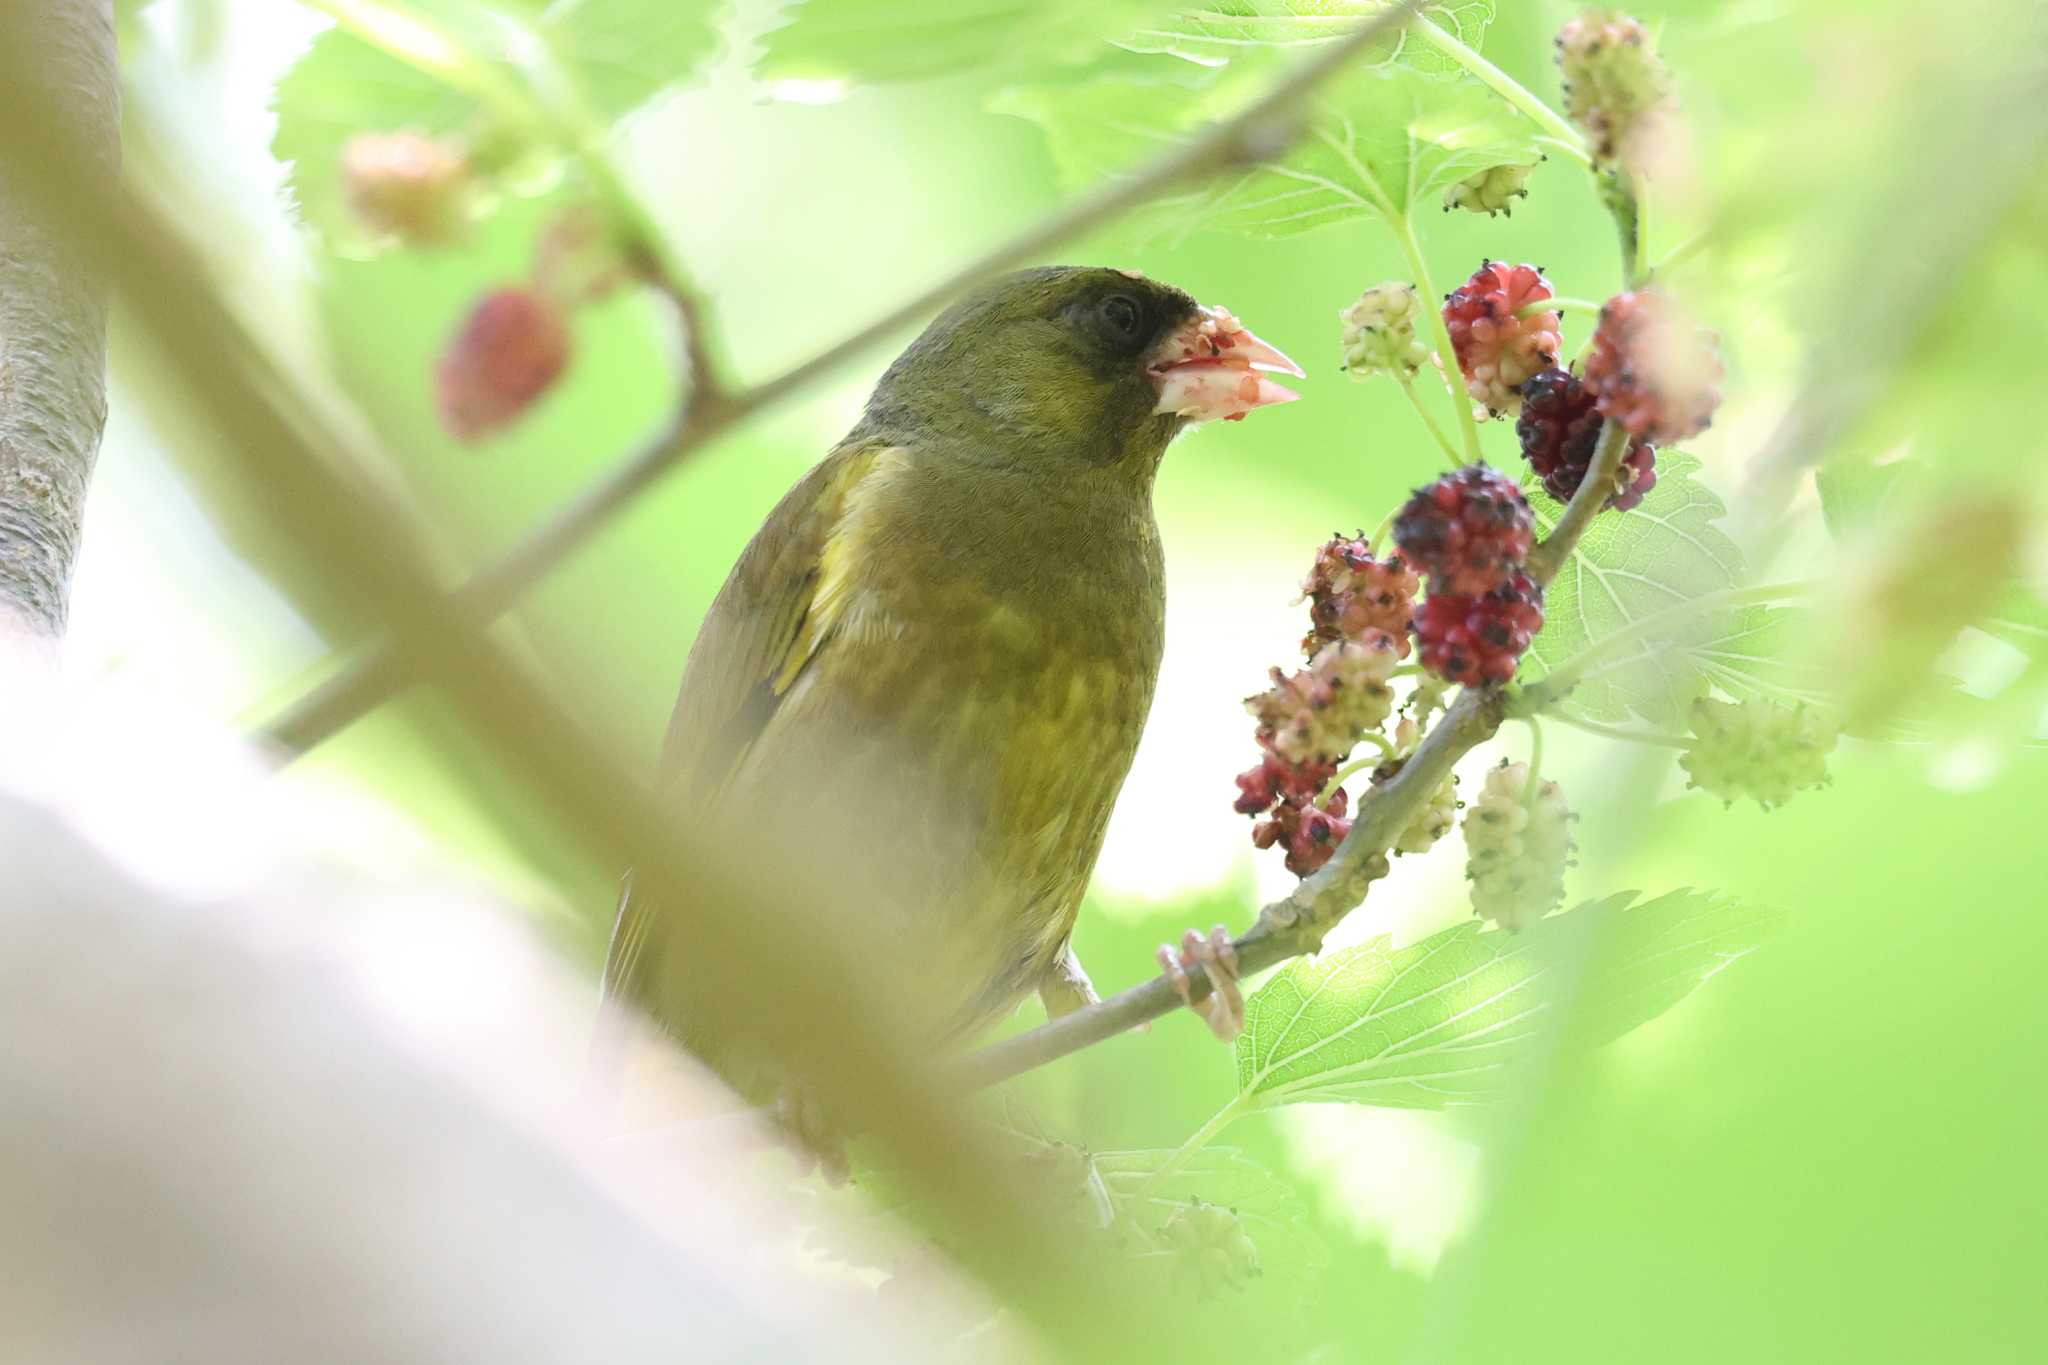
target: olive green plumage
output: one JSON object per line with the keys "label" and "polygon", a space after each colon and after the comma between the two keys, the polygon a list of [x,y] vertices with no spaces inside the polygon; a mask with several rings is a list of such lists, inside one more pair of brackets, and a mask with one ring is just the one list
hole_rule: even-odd
{"label": "olive green plumage", "polygon": [[[1007,1011],[1058,964],[1150,705],[1162,647],[1165,584],[1150,491],[1161,456],[1185,419],[1153,413],[1158,391],[1143,369],[1148,348],[1195,314],[1196,302],[1176,289],[1107,269],[1042,269],[1010,275],[946,311],[887,369],[856,428],[773,510],[718,595],[689,657],[666,745],[665,775],[684,804],[774,822],[791,857],[831,848],[828,903],[792,915],[858,914],[880,957],[920,948],[917,1010],[937,1034],[956,1039]],[[705,1024],[691,1020],[668,963],[687,948],[688,908],[629,901],[616,931],[606,985],[705,1051]],[[824,919],[793,922],[792,933],[816,930]]]}

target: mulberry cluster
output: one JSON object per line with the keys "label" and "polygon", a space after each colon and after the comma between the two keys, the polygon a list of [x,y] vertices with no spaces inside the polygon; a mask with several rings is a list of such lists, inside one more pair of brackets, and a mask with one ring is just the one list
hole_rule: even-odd
{"label": "mulberry cluster", "polygon": [[1321,548],[1302,589],[1302,598],[1310,603],[1311,632],[1303,640],[1304,653],[1311,653],[1328,643],[1383,635],[1392,641],[1397,656],[1405,658],[1409,652],[1408,632],[1421,579],[1399,553],[1378,560],[1363,534],[1355,537],[1335,536]]}
{"label": "mulberry cluster", "polygon": [[1502,165],[1488,168],[1450,186],[1446,193],[1444,207],[1446,212],[1458,209],[1492,216],[1496,213],[1511,216],[1513,199],[1527,197],[1526,182],[1536,166],[1532,165]]}
{"label": "mulberry cluster", "polygon": [[1747,795],[1767,811],[1786,802],[1799,791],[1827,784],[1826,758],[1837,742],[1838,729],[1832,720],[1810,707],[1783,705],[1761,700],[1738,703],[1702,698],[1693,704],[1691,741],[1679,761],[1689,776],[1689,785],[1721,797],[1728,805]]}
{"label": "mulberry cluster", "polygon": [[1432,592],[1417,612],[1415,626],[1423,666],[1447,681],[1471,687],[1510,681],[1543,621],[1543,593],[1526,574],[1516,574],[1495,590],[1477,595]]}
{"label": "mulberry cluster", "polygon": [[1240,1288],[1262,1273],[1259,1251],[1234,1210],[1197,1199],[1172,1213],[1161,1228],[1160,1236],[1175,1256],[1176,1275],[1198,1294],[1206,1296],[1224,1288]]}
{"label": "mulberry cluster", "polygon": [[1706,430],[1719,403],[1718,386],[1723,370],[1714,337],[1699,327],[1666,295],[1650,289],[1617,295],[1605,305],[1583,368],[1583,382],[1603,419],[1616,421],[1637,439],[1660,447],[1684,440]]}
{"label": "mulberry cluster", "polygon": [[1534,373],[1555,366],[1562,343],[1560,314],[1553,309],[1518,316],[1525,307],[1555,297],[1549,283],[1537,267],[1486,261],[1465,284],[1448,296],[1443,306],[1443,317],[1470,396],[1496,416],[1513,410],[1519,401],[1519,389]]}
{"label": "mulberry cluster", "polygon": [[1321,547],[1303,586],[1303,596],[1310,604],[1310,629],[1302,644],[1309,666],[1293,673],[1272,669],[1273,687],[1245,702],[1257,722],[1261,762],[1236,776],[1235,810],[1258,819],[1251,834],[1257,848],[1283,847],[1289,871],[1304,877],[1321,868],[1350,829],[1349,795],[1339,787],[1325,802],[1317,800],[1361,737],[1383,725],[1393,708],[1392,671],[1409,650],[1407,634],[1419,578],[1398,554],[1380,560],[1363,537],[1335,536]]}
{"label": "mulberry cluster", "polygon": [[349,138],[341,150],[341,177],[344,196],[357,219],[374,234],[416,245],[440,244],[454,238],[467,221],[472,189],[467,153],[460,145],[416,131],[362,133]]}
{"label": "mulberry cluster", "polygon": [[1594,8],[1567,22],[1556,39],[1556,54],[1563,79],[1566,113],[1589,136],[1595,160],[1604,163],[1639,161],[1642,140],[1672,108],[1671,79],[1642,23],[1629,16]]}
{"label": "mulberry cluster", "polygon": [[1388,680],[1397,661],[1391,638],[1382,635],[1367,641],[1340,641],[1323,646],[1305,669],[1288,674],[1272,669],[1273,688],[1246,700],[1246,707],[1258,721],[1262,741],[1287,764],[1302,765],[1344,758],[1366,731],[1379,728],[1393,708],[1393,692]]}
{"label": "mulberry cluster", "polygon": [[459,440],[473,443],[504,428],[530,408],[558,380],[569,360],[571,340],[566,316],[548,297],[528,288],[506,288],[486,296],[475,308],[443,353],[436,370],[437,406],[444,427]]}
{"label": "mulberry cluster", "polygon": [[[1592,392],[1571,372],[1555,368],[1540,372],[1525,383],[1517,433],[1523,455],[1552,498],[1569,503],[1588,473],[1603,424]],[[1617,473],[1615,490],[1606,505],[1623,512],[1639,505],[1656,483],[1654,447],[1641,439],[1633,439]]]}
{"label": "mulberry cluster", "polygon": [[1408,561],[1430,576],[1432,592],[1483,593],[1499,586],[1520,569],[1533,543],[1535,518],[1516,482],[1482,463],[1468,466],[1416,491],[1392,524],[1395,542]]}
{"label": "mulberry cluster", "polygon": [[1414,614],[1412,627],[1425,669],[1449,682],[1475,686],[1510,680],[1542,621],[1542,591],[1522,570],[1534,536],[1534,516],[1518,485],[1482,463],[1447,475],[1417,492],[1394,520],[1394,537],[1404,555],[1430,576],[1430,594]]}
{"label": "mulberry cluster", "polygon": [[1429,348],[1418,339],[1416,328],[1424,306],[1416,290],[1407,283],[1387,282],[1370,288],[1338,315],[1342,323],[1342,368],[1354,378],[1363,379],[1383,372],[1404,381],[1413,377],[1430,358]]}
{"label": "mulberry cluster", "polygon": [[1532,796],[1527,793],[1530,773],[1527,764],[1504,763],[1488,773],[1479,797],[1466,812],[1463,826],[1468,854],[1467,872],[1475,914],[1514,932],[1558,906],[1564,896],[1564,877],[1574,847],[1569,827],[1573,816],[1556,782],[1541,782]]}

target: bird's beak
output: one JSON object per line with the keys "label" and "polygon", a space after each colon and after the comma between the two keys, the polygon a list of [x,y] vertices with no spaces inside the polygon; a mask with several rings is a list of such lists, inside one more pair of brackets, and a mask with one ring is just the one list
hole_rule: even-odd
{"label": "bird's beak", "polygon": [[1282,372],[1301,377],[1306,373],[1283,353],[1246,330],[1226,308],[1203,307],[1159,344],[1149,356],[1146,366],[1160,393],[1155,413],[1180,415],[1194,421],[1239,420],[1253,408],[1294,401],[1301,396],[1267,377],[1266,372]]}

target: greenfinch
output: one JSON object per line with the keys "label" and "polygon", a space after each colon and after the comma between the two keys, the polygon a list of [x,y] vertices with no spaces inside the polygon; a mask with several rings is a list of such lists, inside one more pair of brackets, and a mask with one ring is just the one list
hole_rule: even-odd
{"label": "greenfinch", "polygon": [[[1003,277],[944,311],[885,371],[854,430],[774,508],[719,592],[689,654],[663,755],[664,783],[694,818],[802,832],[796,843],[825,868],[810,926],[853,915],[893,959],[922,1035],[964,1041],[1036,990],[1055,1014],[1095,999],[1070,945],[1076,914],[1147,717],[1162,656],[1166,585],[1151,490],[1166,447],[1185,427],[1297,398],[1270,375],[1301,370],[1222,310],[1134,273],[1102,268],[1037,268]],[[718,1064],[718,1026],[693,1016],[676,955],[691,951],[688,908],[626,895],[605,971],[606,989]],[[1205,969],[1217,983],[1207,1015],[1226,1034],[1242,1016],[1226,936],[1220,929],[1162,952],[1170,976]]]}

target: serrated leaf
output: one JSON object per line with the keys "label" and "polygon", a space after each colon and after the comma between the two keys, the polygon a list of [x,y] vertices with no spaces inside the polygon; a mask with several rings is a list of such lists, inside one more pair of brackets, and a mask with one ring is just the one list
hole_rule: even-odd
{"label": "serrated leaf", "polygon": [[1630,910],[1637,893],[1625,892],[1544,920],[1519,934],[1483,930],[1475,920],[1396,951],[1388,938],[1287,964],[1251,998],[1236,1052],[1239,1092],[1264,1104],[1346,1101],[1380,1106],[1435,1109],[1481,1100],[1496,1092],[1512,1066],[1542,1030],[1570,954],[1588,941],[1594,945],[1576,1001],[1575,1036],[1586,1044],[1609,1040],[1660,1014],[1713,974],[1756,948],[1781,918],[1710,892],[1674,891]]}
{"label": "serrated leaf", "polygon": [[[1700,462],[1680,452],[1659,452],[1658,482],[1640,507],[1597,516],[1546,592],[1544,625],[1524,661],[1522,678],[1536,680],[1611,633],[1739,585],[1743,567],[1741,552],[1718,525],[1726,507],[1696,476]],[[1680,726],[1692,701],[1713,683],[1742,697],[1769,683],[1780,663],[1771,650],[1779,617],[1765,607],[1716,613],[1674,614],[1669,632],[1649,639],[1587,675],[1567,698],[1567,709],[1596,719],[1621,720],[1633,712],[1662,726]],[[1528,490],[1540,531],[1546,534],[1563,509],[1532,485]]]}
{"label": "serrated leaf", "polygon": [[[1206,225],[1264,236],[1286,236],[1362,215],[1403,218],[1412,206],[1433,200],[1446,185],[1493,165],[1532,162],[1538,157],[1532,126],[1476,84],[1439,82],[1405,66],[1354,75],[1311,104],[1305,134],[1281,159],[1159,204],[1151,215],[1181,231]],[[1269,64],[1234,63],[1205,81],[1190,79],[1186,63],[1170,62],[1148,79],[1124,75],[1067,87],[1024,87],[1005,92],[992,107],[1039,123],[1063,178],[1077,187],[1119,175],[1239,112],[1263,91],[1274,72]]]}
{"label": "serrated leaf", "polygon": [[555,0],[540,18],[539,30],[593,109],[607,119],[621,117],[691,75],[716,44],[715,5],[709,0]]}
{"label": "serrated leaf", "polygon": [[[1167,54],[1206,66],[1219,66],[1246,56],[1274,50],[1300,51],[1343,39],[1362,25],[1395,8],[1399,0],[1212,0],[1204,6],[1176,8],[1172,13],[1123,37],[1119,44],[1134,51]],[[1495,13],[1492,0],[1427,5],[1424,16],[1466,45],[1477,49]],[[1404,28],[1389,36],[1384,51],[1373,60],[1405,63],[1433,73],[1454,74],[1461,68]]]}
{"label": "serrated leaf", "polygon": [[1173,0],[953,0],[941,6],[925,0],[806,0],[791,11],[789,21],[766,36],[755,73],[764,80],[831,80],[887,82],[991,70],[1006,77],[1034,76],[1067,62],[1087,60],[1132,27],[1173,8]]}

